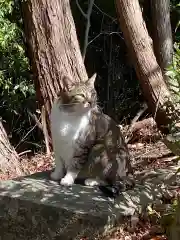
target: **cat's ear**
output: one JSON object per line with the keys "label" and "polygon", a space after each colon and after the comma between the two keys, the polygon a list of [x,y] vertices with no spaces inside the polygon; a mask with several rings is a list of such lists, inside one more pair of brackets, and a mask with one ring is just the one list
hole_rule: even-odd
{"label": "cat's ear", "polygon": [[92,88],[94,88],[94,84],[96,79],[97,74],[95,72],[90,79],[89,77],[89,79],[85,82]]}
{"label": "cat's ear", "polygon": [[64,76],[62,79],[63,86],[63,90],[66,91],[70,91],[71,90],[73,86],[73,82],[72,78],[71,78],[68,76]]}

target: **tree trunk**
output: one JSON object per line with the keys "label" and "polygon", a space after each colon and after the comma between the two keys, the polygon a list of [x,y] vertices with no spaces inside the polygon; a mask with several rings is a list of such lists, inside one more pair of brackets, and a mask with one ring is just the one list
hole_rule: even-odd
{"label": "tree trunk", "polygon": [[[52,103],[58,92],[63,89],[62,79],[67,76],[75,81],[82,81],[87,80],[87,75],[81,54],[79,44],[77,38],[74,21],[71,12],[69,0],[55,0],[51,1],[47,0],[29,0],[25,1],[22,1],[22,11],[24,22],[24,27],[28,53],[33,72],[37,96],[40,106],[44,106],[49,119]],[[49,127],[49,120],[48,123],[48,129]]]}
{"label": "tree trunk", "polygon": [[157,1],[151,0],[151,17],[153,25],[152,32],[154,50],[157,60],[157,61],[160,66],[162,71],[166,71],[165,70],[170,64],[172,64],[173,50],[173,45],[172,34],[170,18],[170,0],[159,0]]}
{"label": "tree trunk", "polygon": [[[22,175],[23,173],[22,169],[20,165],[19,158],[15,150],[11,145],[8,139],[8,137],[3,126],[2,121],[1,119],[0,121],[0,176],[3,172],[3,175],[6,175],[5,178],[12,177],[14,177]],[[1,179],[1,175],[0,177]]]}
{"label": "tree trunk", "polygon": [[147,102],[149,108],[153,114],[159,128],[163,133],[167,133],[168,129],[167,127],[170,122],[169,116],[168,115],[163,107],[170,96],[169,92],[163,78],[162,72],[157,62],[156,58],[154,54],[152,45],[151,44],[151,40],[148,34],[145,24],[143,20],[142,14],[138,0],[116,0],[117,12],[121,28],[123,32],[126,43],[131,55],[135,69],[139,79],[142,89],[145,98]]}

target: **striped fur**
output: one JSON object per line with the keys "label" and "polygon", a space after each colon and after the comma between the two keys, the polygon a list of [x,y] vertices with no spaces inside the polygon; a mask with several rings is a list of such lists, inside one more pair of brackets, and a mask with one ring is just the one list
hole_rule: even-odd
{"label": "striped fur", "polygon": [[[92,113],[90,121],[85,131],[77,140],[73,150],[74,152],[73,158],[66,165],[66,160],[56,154],[56,149],[59,145],[55,142],[54,147],[56,167],[55,171],[51,174],[51,178],[55,180],[61,180],[61,185],[72,185],[80,172],[83,172],[83,168],[87,165],[89,170],[84,173],[88,176],[98,176],[104,182],[112,185],[121,180],[126,179],[128,175],[132,173],[131,161],[128,149],[121,132],[115,121],[98,109],[96,92],[94,86],[95,76],[94,76],[85,83],[79,83],[71,87],[66,83],[66,88],[58,97],[58,99],[55,103],[57,108],[65,104],[79,103],[92,108]],[[98,182],[86,181],[87,185],[96,185],[100,183]],[[55,137],[52,133],[52,138]],[[53,122],[51,122],[52,126]]]}

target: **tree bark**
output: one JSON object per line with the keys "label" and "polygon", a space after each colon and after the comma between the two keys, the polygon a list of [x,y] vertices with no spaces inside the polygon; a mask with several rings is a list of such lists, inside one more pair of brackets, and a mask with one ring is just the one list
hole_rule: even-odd
{"label": "tree bark", "polygon": [[[76,82],[87,80],[87,75],[81,54],[79,44],[77,38],[74,21],[71,12],[69,0],[55,0],[51,1],[47,0],[29,0],[25,1],[22,1],[21,5],[24,22],[24,28],[28,54],[32,68],[38,101],[40,106],[44,106],[49,119],[52,104],[58,92],[63,89],[63,85],[62,80],[64,77],[68,77],[72,79]],[[48,128],[49,126],[49,120],[48,123]]]}
{"label": "tree bark", "polygon": [[138,0],[116,0],[117,12],[121,28],[123,32],[126,43],[131,55],[135,69],[139,79],[142,88],[143,94],[147,102],[149,108],[153,114],[158,127],[163,133],[167,133],[168,129],[167,127],[171,120],[170,119],[164,108],[165,103],[170,96],[170,94],[164,81],[161,69],[158,64],[155,56],[153,50],[150,37],[149,36],[145,24],[143,20],[142,14]]}
{"label": "tree bark", "polygon": [[151,0],[151,17],[153,25],[152,32],[154,50],[158,63],[160,66],[162,71],[164,72],[167,67],[171,64],[172,64],[173,51],[173,47],[172,32],[170,18],[170,0],[159,0],[157,1]]}
{"label": "tree bark", "polygon": [[23,174],[22,168],[21,168],[18,155],[15,150],[11,145],[8,139],[8,137],[3,126],[2,121],[1,119],[0,121],[0,176],[2,173],[4,174],[6,178],[11,177],[19,176]]}

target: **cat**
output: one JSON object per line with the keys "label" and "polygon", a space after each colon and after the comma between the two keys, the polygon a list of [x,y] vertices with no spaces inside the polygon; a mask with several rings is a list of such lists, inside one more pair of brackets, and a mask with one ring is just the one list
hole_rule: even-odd
{"label": "cat", "polygon": [[[105,192],[112,192],[112,187],[117,183],[122,183],[126,181],[130,175],[131,181],[130,185],[133,185],[132,181],[133,169],[131,165],[131,158],[123,136],[116,122],[111,118],[100,110],[97,103],[97,95],[94,84],[96,77],[95,73],[91,78],[84,82],[73,84],[72,80],[68,78],[64,78],[64,83],[65,89],[59,93],[57,100],[54,103],[51,113],[51,130],[56,166],[54,172],[51,173],[51,180],[60,180],[60,185],[69,186],[73,185],[79,173],[88,166],[88,175],[99,175],[99,179],[87,178],[85,181],[85,185],[93,186],[96,185],[101,186],[101,190]],[[60,116],[60,108],[64,108],[67,113],[70,106],[73,107],[77,106],[81,109],[88,109],[87,112],[91,114],[89,122],[86,120],[86,126],[84,126],[85,131],[80,134],[74,146],[70,145],[71,140],[69,138],[69,144],[67,149],[65,149],[65,145],[62,144],[62,140],[58,136],[58,123]],[[118,184],[119,188],[114,190],[118,192],[124,185]],[[73,123],[76,124],[78,113],[76,117],[72,118]],[[110,190],[102,187],[107,185],[111,187]]]}

